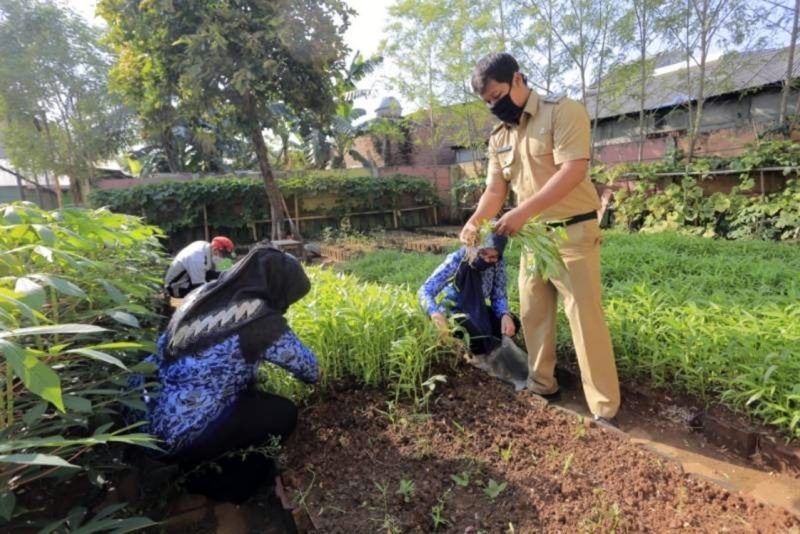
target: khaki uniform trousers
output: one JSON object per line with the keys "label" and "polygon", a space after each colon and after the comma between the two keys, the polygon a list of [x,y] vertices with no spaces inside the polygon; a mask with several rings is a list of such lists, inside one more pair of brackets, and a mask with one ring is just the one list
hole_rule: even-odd
{"label": "khaki uniform trousers", "polygon": [[528,261],[524,254],[521,260],[519,281],[521,320],[529,358],[529,387],[534,393],[545,394],[555,393],[559,387],[555,378],[556,354],[556,328],[557,296],[561,295],[570,327],[579,365],[584,393],[588,406],[594,415],[610,418],[616,415],[620,402],[619,384],[611,339],[604,315],[601,298],[600,257],[601,234],[597,221],[590,220],[565,227],[568,239],[561,244],[561,254],[567,269],[547,282],[538,277],[528,277],[526,273]]}

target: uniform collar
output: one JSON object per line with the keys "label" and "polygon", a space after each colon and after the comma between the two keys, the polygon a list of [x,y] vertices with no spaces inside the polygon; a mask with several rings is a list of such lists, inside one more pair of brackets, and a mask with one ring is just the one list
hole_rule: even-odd
{"label": "uniform collar", "polygon": [[528,98],[524,107],[523,111],[532,117],[534,116],[538,110],[539,100],[539,96],[535,90],[531,89]]}
{"label": "uniform collar", "polygon": [[534,117],[538,109],[540,97],[535,90],[531,89],[527,100],[523,108],[523,115],[521,116],[519,125],[508,123],[501,123],[499,124],[507,129],[515,129],[525,121],[525,113],[530,117]]}

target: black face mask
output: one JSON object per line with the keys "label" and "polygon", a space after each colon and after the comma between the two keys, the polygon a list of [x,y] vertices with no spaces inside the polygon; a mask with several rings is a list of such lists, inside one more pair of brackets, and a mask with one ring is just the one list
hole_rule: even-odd
{"label": "black face mask", "polygon": [[503,122],[515,124],[519,124],[519,120],[524,109],[525,108],[515,104],[510,97],[510,91],[506,95],[499,99],[490,109],[491,113]]}

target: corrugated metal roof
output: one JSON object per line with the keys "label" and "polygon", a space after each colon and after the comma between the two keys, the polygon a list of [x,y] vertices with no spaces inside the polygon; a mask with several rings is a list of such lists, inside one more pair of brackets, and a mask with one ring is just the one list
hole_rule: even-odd
{"label": "corrugated metal roof", "polygon": [[[706,98],[742,91],[780,82],[786,78],[788,58],[788,48],[736,53],[731,53],[707,63],[704,93]],[[693,66],[690,70],[692,90],[687,90],[686,69],[680,68],[653,76],[647,82],[645,102],[645,109],[649,111],[676,106],[694,98],[698,88],[699,67]],[[639,112],[639,91],[638,80],[635,76],[626,87],[615,96],[601,94],[600,109],[597,115],[600,119]],[[800,50],[796,50],[793,64],[793,77],[800,77]],[[595,115],[595,95],[587,95],[586,107],[593,119]]]}

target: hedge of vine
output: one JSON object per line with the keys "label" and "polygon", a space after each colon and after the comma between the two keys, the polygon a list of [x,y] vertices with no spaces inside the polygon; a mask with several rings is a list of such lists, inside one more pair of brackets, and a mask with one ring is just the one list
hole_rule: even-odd
{"label": "hedge of vine", "polygon": [[[148,223],[157,225],[170,235],[188,228],[200,227],[204,224],[202,207],[206,206],[209,227],[242,229],[251,222],[268,218],[269,211],[261,178],[244,178],[223,176],[203,178],[198,180],[141,185],[125,189],[94,190],[89,198],[93,206],[107,206],[113,211],[146,217]],[[399,175],[381,178],[358,176],[329,175],[325,176],[298,176],[279,180],[280,190],[291,207],[295,196],[299,199],[330,196],[336,197],[335,202],[315,210],[313,214],[340,217],[352,212],[372,210],[387,210],[399,207],[402,199],[410,195],[416,205],[436,205],[438,200],[434,185],[425,178]]]}

